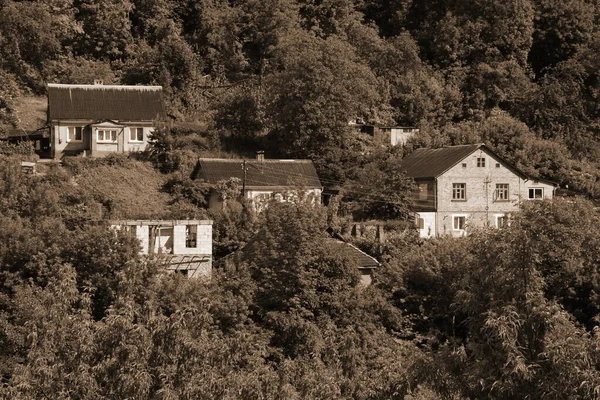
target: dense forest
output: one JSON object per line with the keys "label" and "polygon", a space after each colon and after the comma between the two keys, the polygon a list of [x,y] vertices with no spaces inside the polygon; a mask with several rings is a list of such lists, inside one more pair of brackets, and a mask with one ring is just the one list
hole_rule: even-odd
{"label": "dense forest", "polygon": [[[170,122],[155,133],[149,153],[100,159],[69,159],[41,166],[37,174],[23,174],[19,161],[36,158],[29,146],[0,143],[0,399],[181,399],[513,399],[588,399],[600,397],[600,215],[592,203],[580,197],[527,203],[506,228],[473,230],[467,238],[420,240],[412,224],[393,221],[407,214],[411,184],[397,169],[398,161],[414,148],[483,142],[527,173],[556,181],[592,198],[600,198],[600,24],[600,4],[593,0],[392,0],[46,0],[30,1],[0,0],[0,136],[22,127],[19,103],[28,96],[44,96],[47,82],[163,85]],[[263,148],[269,157],[313,158],[324,184],[339,187],[342,200],[318,209],[301,203],[273,203],[258,215],[234,198],[240,189],[227,183],[218,188],[229,201],[221,212],[206,210],[206,186],[189,178],[198,156],[247,156]],[[102,223],[107,218],[206,218],[214,220],[214,255],[219,264],[209,282],[164,273],[157,259],[140,257],[136,241]],[[356,216],[387,220],[385,244],[369,236],[354,242],[382,262],[369,287],[363,287],[354,261],[322,238],[327,229],[342,233]],[[358,119],[372,124],[417,126],[421,130],[405,147],[381,148],[368,136],[354,135],[347,122]],[[222,257],[250,243],[255,251],[247,258]]]}
{"label": "dense forest", "polygon": [[412,145],[431,146],[484,142],[528,173],[553,180],[594,197],[600,195],[599,173],[600,155],[598,144],[600,115],[598,105],[600,49],[599,25],[600,5],[594,0],[459,0],[455,1],[373,0],[208,0],[196,1],[174,0],[53,0],[25,1],[1,0],[0,13],[0,119],[18,126],[20,117],[14,113],[14,102],[24,94],[44,94],[46,82],[91,83],[98,78],[106,83],[162,85],[166,89],[170,117],[177,122],[196,122],[219,137],[229,137],[234,143],[229,149],[268,149],[267,156],[309,157],[318,162],[322,176],[344,183],[348,170],[369,150],[369,146],[348,134],[348,120],[358,119],[375,124],[420,126],[421,134]]}

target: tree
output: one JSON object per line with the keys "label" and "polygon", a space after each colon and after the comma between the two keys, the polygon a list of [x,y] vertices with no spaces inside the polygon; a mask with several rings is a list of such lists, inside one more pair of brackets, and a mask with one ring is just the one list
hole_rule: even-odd
{"label": "tree", "polygon": [[414,181],[406,176],[399,167],[401,156],[394,149],[386,154],[376,153],[370,161],[356,171],[356,180],[346,185],[345,201],[350,201],[358,207],[356,218],[363,219],[396,220],[400,219],[407,220],[411,210],[412,199],[411,195],[415,189]]}
{"label": "tree", "polygon": [[559,1],[551,0],[534,0],[536,13],[532,47],[529,56],[529,60],[536,75],[541,78],[560,62],[570,58],[583,46],[590,40],[594,25],[594,5],[582,0]]}
{"label": "tree", "polygon": [[270,121],[271,138],[275,141],[280,152],[285,155],[297,157],[316,157],[325,153],[328,148],[344,146],[346,140],[344,133],[349,119],[355,116],[370,115],[370,110],[377,107],[379,98],[377,80],[368,67],[357,58],[353,49],[338,38],[332,37],[324,40],[299,31],[295,37],[286,38],[277,51],[280,70],[269,77],[267,85],[273,94],[273,98],[267,108]]}

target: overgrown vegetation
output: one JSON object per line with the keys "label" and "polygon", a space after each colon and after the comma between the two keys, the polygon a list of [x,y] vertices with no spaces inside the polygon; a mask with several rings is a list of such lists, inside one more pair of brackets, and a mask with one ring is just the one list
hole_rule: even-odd
{"label": "overgrown vegetation", "polygon": [[[273,203],[256,217],[232,200],[216,222],[218,247],[249,242],[243,257],[229,257],[209,282],[164,273],[151,259],[141,260],[134,238],[91,222],[99,211],[96,197],[61,168],[49,168],[44,175],[23,175],[17,160],[2,156],[0,188],[0,360],[3,398],[182,398],[424,398],[594,398],[600,389],[597,296],[600,286],[597,274],[600,214],[587,201],[534,202],[525,207],[506,229],[483,230],[461,239],[443,238],[420,243],[411,235],[390,236],[385,246],[376,246],[384,262],[370,288],[359,287],[359,273],[352,259],[322,238],[329,221],[326,210],[301,203]],[[70,163],[69,170],[83,172],[91,166],[105,172],[139,168],[136,161],[118,158]]]}
{"label": "overgrown vegetation", "polygon": [[[412,183],[397,172],[398,162],[415,147],[483,142],[527,173],[556,181],[596,198],[600,194],[598,128],[599,4],[589,0],[353,1],[261,0],[184,2],[131,0],[31,1],[0,0],[0,131],[21,127],[15,104],[23,94],[43,94],[45,82],[159,84],[165,88],[172,125],[156,131],[150,152],[135,157],[113,156],[100,160],[70,159],[40,167],[40,174],[24,175],[18,162],[35,158],[29,146],[0,145],[0,398],[215,398],[496,399],[519,398],[584,399],[600,397],[599,302],[600,213],[585,200],[528,203],[502,230],[480,230],[460,239],[441,238],[423,242],[400,221],[382,244],[368,238],[356,243],[383,261],[370,288],[360,287],[355,262],[320,238],[328,227],[342,232],[353,218],[405,218]],[[265,149],[268,157],[312,157],[324,184],[339,188],[344,200],[323,211],[300,204],[272,204],[260,215],[236,200],[238,183],[225,181],[218,189],[229,200],[223,211],[206,211],[208,187],[189,178],[200,156],[249,156],[257,149]],[[209,218],[214,220],[214,254],[218,259],[248,244],[246,257],[228,256],[209,283],[167,274],[152,260],[138,256],[138,242],[108,229],[101,221],[122,218]],[[418,125],[422,131],[403,148],[381,149],[370,138],[349,132],[350,118],[377,124]]]}

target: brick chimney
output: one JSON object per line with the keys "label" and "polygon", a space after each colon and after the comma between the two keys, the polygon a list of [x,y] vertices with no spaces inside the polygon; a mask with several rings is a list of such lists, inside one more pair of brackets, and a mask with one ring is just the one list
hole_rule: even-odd
{"label": "brick chimney", "polygon": [[256,152],[256,160],[260,162],[264,162],[264,151],[261,150]]}

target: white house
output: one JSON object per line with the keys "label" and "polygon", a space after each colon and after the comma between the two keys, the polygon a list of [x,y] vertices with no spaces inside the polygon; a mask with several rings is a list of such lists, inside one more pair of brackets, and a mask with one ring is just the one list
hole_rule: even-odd
{"label": "white house", "polygon": [[[321,203],[322,186],[312,160],[274,159],[264,159],[264,153],[258,152],[256,160],[199,158],[193,178],[203,180],[210,185],[214,186],[220,182],[236,178],[240,185],[240,194],[248,201],[252,202],[257,210],[260,210],[265,203],[272,199],[283,201],[299,198],[317,204]],[[222,209],[223,201],[217,191],[212,191],[209,201],[209,209]]]}
{"label": "white house", "polygon": [[461,236],[471,227],[501,227],[506,224],[510,213],[517,210],[521,201],[552,199],[557,185],[551,182],[530,177],[498,156],[489,148],[483,144],[475,144],[431,149],[417,149],[402,161],[401,168],[407,175],[415,180],[419,190],[413,195],[413,205],[420,234],[423,238],[446,234]]}
{"label": "white house", "polygon": [[155,127],[156,122],[165,119],[162,86],[133,86],[96,84],[90,85],[47,84],[48,101],[47,120],[50,132],[50,157],[59,161],[64,155],[101,157],[111,153],[124,153],[142,151],[146,148],[149,136]]}

